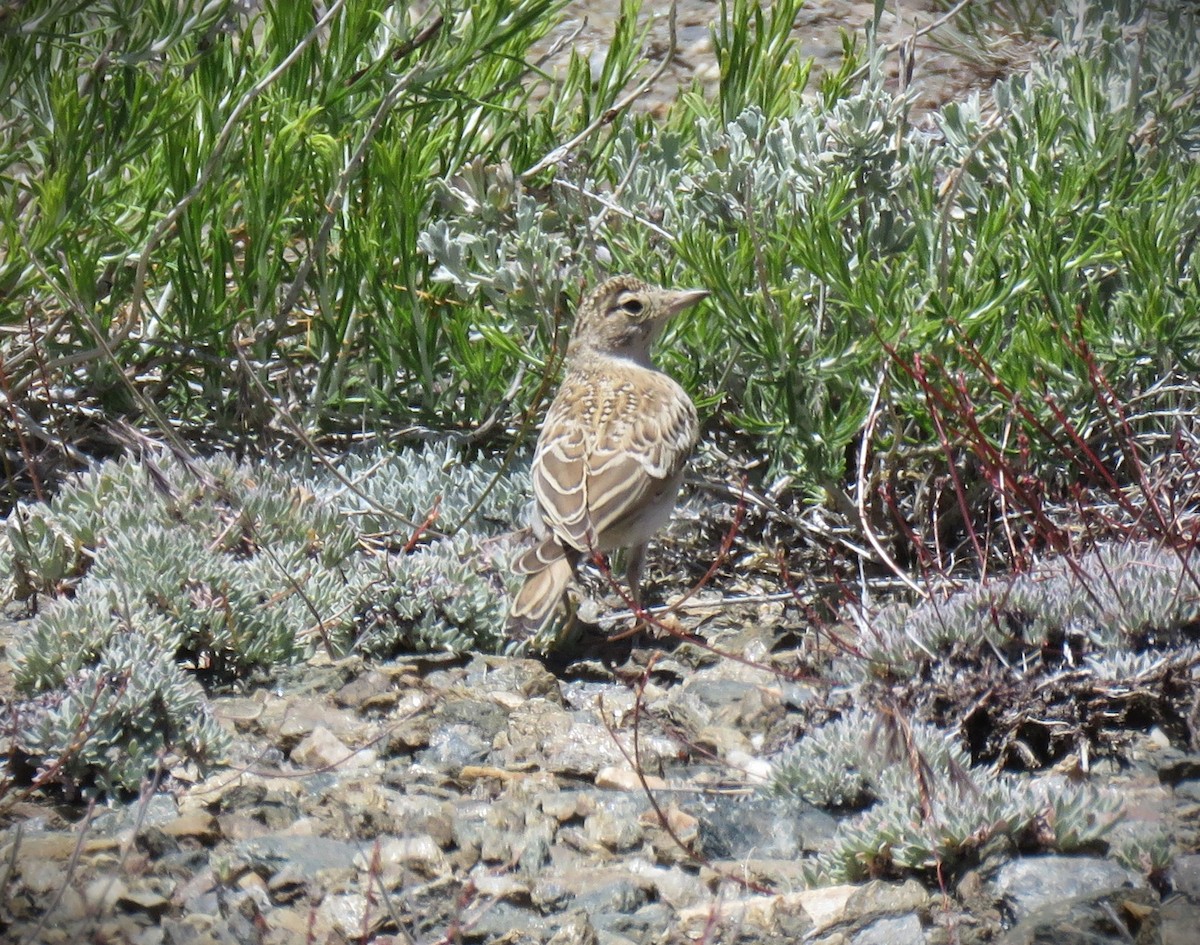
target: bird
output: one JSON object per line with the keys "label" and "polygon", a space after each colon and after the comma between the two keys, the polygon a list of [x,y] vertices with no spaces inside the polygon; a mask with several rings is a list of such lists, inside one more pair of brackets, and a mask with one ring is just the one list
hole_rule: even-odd
{"label": "bird", "polygon": [[699,437],[696,407],[679,383],[651,363],[650,349],[672,317],[711,294],[703,289],[667,290],[626,274],[599,283],[580,303],[565,357],[564,377],[547,413],[535,448],[531,469],[534,497],[533,532],[537,543],[514,559],[511,569],[525,578],[509,610],[508,635],[518,641],[537,636],[551,624],[573,580],[577,564],[582,556],[628,548],[627,578],[633,602],[641,604],[640,584],[648,540],[666,524],[674,509],[687,460]]}

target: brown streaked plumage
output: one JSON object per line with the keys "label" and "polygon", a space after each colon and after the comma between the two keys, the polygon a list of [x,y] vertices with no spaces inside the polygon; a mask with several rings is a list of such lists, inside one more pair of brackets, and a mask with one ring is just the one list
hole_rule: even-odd
{"label": "brown streaked plumage", "polygon": [[599,285],[581,302],[567,352],[564,379],[548,411],[531,465],[536,507],[534,529],[539,543],[513,561],[514,571],[527,577],[510,610],[510,632],[520,640],[538,633],[551,622],[569,585],[581,555],[629,547],[628,579],[634,600],[640,600],[640,580],[647,542],[669,520],[683,476],[684,465],[698,437],[697,413],[683,388],[651,363],[648,351],[672,316],[709,295],[703,290],[670,291],[646,284],[631,276],[618,276]]}

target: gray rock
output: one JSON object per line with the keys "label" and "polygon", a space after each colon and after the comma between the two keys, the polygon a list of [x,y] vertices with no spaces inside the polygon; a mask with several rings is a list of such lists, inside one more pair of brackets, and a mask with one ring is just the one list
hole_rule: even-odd
{"label": "gray rock", "polygon": [[627,851],[641,845],[645,832],[639,822],[639,816],[650,806],[643,795],[618,795],[597,797],[597,807],[585,817],[583,834],[589,840],[615,852]]}
{"label": "gray rock", "polygon": [[801,801],[791,799],[755,796],[742,798],[719,794],[689,807],[689,811],[700,820],[699,844],[702,852],[711,859],[796,859],[804,852],[820,849],[823,843],[833,836],[837,825],[833,817]]}
{"label": "gray rock", "polygon": [[[547,940],[557,929],[557,917],[546,917],[533,909],[517,906],[505,900],[491,904],[481,911],[477,919],[470,926],[471,942],[484,942],[507,939],[513,941],[511,937],[514,930],[520,930],[519,940],[522,944],[537,945]],[[429,936],[418,941],[432,940],[440,936]]]}
{"label": "gray rock", "polygon": [[1177,895],[1164,902],[1160,911],[1161,925],[1162,945],[1195,945],[1200,927],[1200,901],[1185,896]]}
{"label": "gray rock", "polygon": [[906,916],[885,918],[873,922],[851,938],[852,945],[925,945],[927,939],[920,920],[915,914]]}
{"label": "gray rock", "polygon": [[1177,857],[1167,873],[1167,880],[1174,891],[1200,904],[1200,854],[1191,854]]}
{"label": "gray rock", "polygon": [[747,700],[756,701],[759,687],[745,680],[725,678],[717,678],[707,675],[699,675],[691,678],[684,685],[681,693],[694,697],[716,714],[729,715],[728,722],[737,718]]}
{"label": "gray rock", "polygon": [[391,825],[390,830],[400,836],[419,833],[429,835],[439,846],[446,848],[455,841],[455,808],[451,803],[427,796],[391,794],[386,813]]}
{"label": "gray rock", "polygon": [[417,758],[423,764],[433,769],[449,773],[456,773],[465,766],[482,762],[491,750],[491,738],[474,726],[463,724],[452,724],[432,729],[429,738],[429,747],[418,753]]}
{"label": "gray rock", "polygon": [[325,769],[337,767],[344,770],[363,767],[374,763],[377,753],[371,748],[353,749],[322,725],[317,725],[294,746],[291,753],[291,759],[297,764],[310,769]]}
{"label": "gray rock", "polygon": [[1096,895],[1114,890],[1146,887],[1143,878],[1111,861],[1092,857],[1047,855],[1025,858],[1007,863],[999,869],[992,885],[996,898],[1002,898],[1016,919],[1021,919],[1039,908],[1083,896]]}
{"label": "gray rock", "polygon": [[914,912],[928,906],[929,894],[917,880],[910,879],[900,883],[893,883],[878,881],[867,882],[857,889],[849,898],[846,905],[848,915],[871,916]]}
{"label": "gray rock", "polygon": [[674,912],[666,904],[650,902],[633,911],[605,911],[592,914],[592,922],[604,943],[612,940],[608,937],[615,935],[627,940],[641,942],[654,941],[654,933],[663,929],[670,928],[675,918]]}
{"label": "gray rock", "polygon": [[361,873],[377,871],[385,887],[392,888],[412,881],[414,874],[425,879],[436,878],[445,874],[447,869],[447,861],[439,846],[427,834],[416,836],[390,837],[381,838],[360,852],[355,862]]}
{"label": "gray rock", "polygon": [[1104,892],[1074,897],[1049,903],[1028,914],[1013,928],[997,941],[997,945],[1158,945],[1162,940],[1159,904],[1154,893],[1147,889],[1111,889]]}
{"label": "gray rock", "polygon": [[576,910],[569,914],[560,926],[547,941],[547,945],[596,945],[599,941],[595,930],[587,913],[582,910]]}
{"label": "gray rock", "polygon": [[602,867],[584,865],[578,868],[556,868],[543,871],[531,888],[531,901],[543,912],[563,911],[567,905],[583,909],[594,918],[601,914],[630,914],[648,902],[655,885],[647,878],[620,866]]}
{"label": "gray rock", "polygon": [[286,868],[295,875],[306,878],[315,878],[319,873],[329,870],[351,870],[362,845],[316,836],[305,836],[272,834],[241,841],[233,846],[234,861],[261,874],[268,875]]}
{"label": "gray rock", "polygon": [[113,837],[136,827],[160,826],[176,819],[179,815],[178,805],[171,795],[161,793],[151,796],[146,802],[136,801],[124,807],[97,815],[92,822],[92,829],[100,836]]}
{"label": "gray rock", "polygon": [[335,701],[342,707],[358,709],[368,705],[380,705],[380,697],[388,693],[392,686],[392,679],[385,673],[372,669],[357,675],[334,694]]}
{"label": "gray rock", "polygon": [[536,697],[541,697],[552,703],[562,705],[563,699],[557,678],[539,660],[507,658],[481,655],[474,658],[466,668],[465,685],[475,692],[500,693],[512,694],[525,699]]}
{"label": "gray rock", "polygon": [[264,707],[261,701],[247,697],[235,696],[226,696],[210,698],[210,708],[215,718],[243,729],[252,729],[254,725],[263,715]]}
{"label": "gray rock", "polygon": [[[619,876],[612,876],[582,888],[574,903],[593,917],[598,917],[605,914],[631,914],[647,904],[649,897],[648,886],[641,877],[627,874]],[[594,918],[594,923],[601,924],[598,918]],[[603,923],[604,927],[611,927],[610,923]]]}
{"label": "gray rock", "polygon": [[474,850],[478,853],[492,829],[487,822],[491,806],[490,802],[469,800],[455,804],[452,822],[454,844],[461,850]]}
{"label": "gray rock", "polygon": [[[604,767],[623,763],[625,758],[620,746],[614,742],[612,733],[601,723],[574,722],[568,730],[555,737],[547,739],[543,744],[544,766],[546,770],[571,777],[593,778]],[[657,770],[659,756],[653,749],[652,739],[643,740],[641,759],[647,773]],[[624,742],[626,751],[631,749],[631,740],[626,732],[620,736]]]}
{"label": "gray rock", "polygon": [[265,704],[263,714],[259,721],[263,728],[277,739],[277,747],[289,753],[298,742],[318,727],[325,728],[339,738],[352,737],[364,727],[355,712],[332,707],[326,702],[326,696],[322,693],[313,697],[301,696],[270,700]]}
{"label": "gray rock", "polygon": [[489,742],[507,727],[509,712],[495,702],[484,698],[459,698],[447,700],[440,704],[434,719],[435,726],[454,725],[468,726],[479,731]]}

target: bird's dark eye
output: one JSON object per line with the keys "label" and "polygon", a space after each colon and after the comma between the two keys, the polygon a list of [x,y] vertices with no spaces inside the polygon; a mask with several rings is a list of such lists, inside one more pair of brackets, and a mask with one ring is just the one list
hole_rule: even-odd
{"label": "bird's dark eye", "polygon": [[628,298],[621,304],[621,308],[627,313],[633,315],[639,315],[643,310],[643,304],[638,298]]}

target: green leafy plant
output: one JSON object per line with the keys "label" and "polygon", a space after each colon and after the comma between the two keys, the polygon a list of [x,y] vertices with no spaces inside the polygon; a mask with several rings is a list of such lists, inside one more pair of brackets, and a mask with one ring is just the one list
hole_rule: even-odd
{"label": "green leafy plant", "polygon": [[[7,181],[0,203],[0,286],[7,393],[30,419],[27,444],[54,444],[45,427],[79,422],[90,407],[155,423],[168,412],[186,428],[216,422],[235,435],[259,430],[273,411],[268,399],[288,388],[306,408],[296,418],[310,430],[358,421],[404,405],[387,423],[474,421],[508,382],[497,364],[480,389],[461,387],[453,367],[471,354],[474,311],[444,304],[428,291],[428,262],[415,246],[421,220],[431,207],[437,182],[474,156],[546,153],[563,129],[533,118],[526,49],[552,26],[561,0],[413,6],[381,2],[333,4],[321,14],[287,1],[247,6],[214,1],[197,10],[159,3],[74,4],[43,0],[9,12],[0,23],[0,85],[5,101],[0,131],[0,169]],[[265,364],[271,367],[273,394],[265,395],[249,377]],[[595,89],[593,107],[604,108],[613,91],[608,83]]]}

